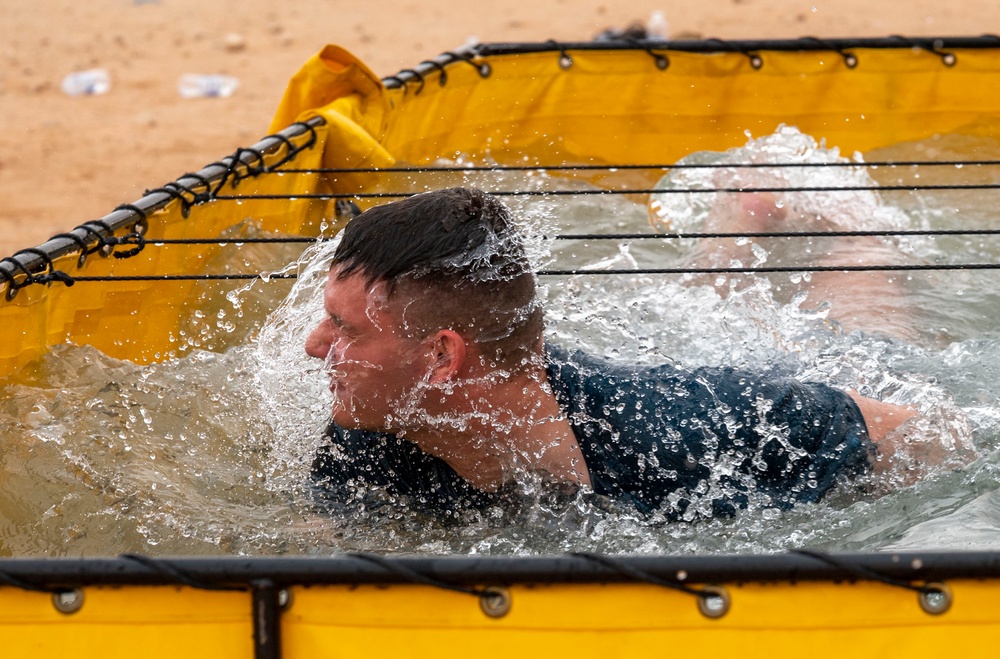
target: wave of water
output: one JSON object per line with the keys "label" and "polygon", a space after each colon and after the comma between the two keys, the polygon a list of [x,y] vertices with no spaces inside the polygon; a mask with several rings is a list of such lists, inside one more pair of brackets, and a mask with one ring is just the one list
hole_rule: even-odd
{"label": "wave of water", "polygon": [[[574,550],[651,553],[769,552],[804,546],[832,550],[876,550],[894,548],[995,548],[1000,537],[1000,431],[1000,359],[995,272],[900,275],[913,333],[904,337],[840,323],[829,306],[803,295],[811,282],[806,274],[700,279],[688,276],[590,274],[541,280],[547,306],[548,340],[630,362],[771,367],[920,409],[927,421],[916,435],[947,449],[948,441],[970,442],[977,456],[968,465],[899,471],[869,484],[870,494],[839,492],[820,503],[783,512],[754,503],[733,518],[671,524],[535,488],[509,506],[471,514],[445,524],[395,501],[318,512],[308,493],[308,472],[330,405],[324,374],[302,352],[304,338],[320,314],[320,288],[332,244],[309,248],[293,265],[301,276],[290,292],[266,281],[225,293],[206,284],[181,357],[145,367],[116,360],[85,346],[56,346],[16,382],[7,383],[0,398],[0,420],[7,429],[0,459],[0,555],[108,555],[127,551],[160,554],[327,554],[358,549],[386,552],[537,554]],[[536,265],[606,270],[685,263],[715,257],[686,242],[638,241],[619,243],[550,240],[555,233],[654,232],[669,218],[672,231],[696,232],[723,202],[703,194],[668,194],[652,202],[612,195],[513,199],[510,203],[533,237],[530,256]],[[829,222],[846,227],[912,228],[985,226],[994,203],[980,195],[866,192],[777,200],[795,222]],[[789,128],[723,154],[695,154],[691,162],[844,162],[840,154]],[[910,260],[996,259],[1000,247],[984,239],[951,237],[884,244]],[[497,188],[589,187],[537,172],[519,175],[481,173],[434,182],[432,186],[461,183]],[[763,186],[787,174],[679,169],[660,186],[736,184]],[[896,174],[859,168],[799,169],[782,184],[855,185],[887,180]],[[759,240],[734,242],[725,257],[746,264],[798,262],[802,248]],[[843,253],[834,244],[814,243],[811,256],[830,259]],[[249,253],[239,252],[226,267],[244,268]],[[904,158],[920,146],[904,145],[894,155]]]}

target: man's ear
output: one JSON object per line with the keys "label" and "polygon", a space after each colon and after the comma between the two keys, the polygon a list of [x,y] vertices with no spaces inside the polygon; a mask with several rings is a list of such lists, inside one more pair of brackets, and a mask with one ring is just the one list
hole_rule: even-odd
{"label": "man's ear", "polygon": [[429,383],[443,382],[453,379],[464,366],[467,355],[467,348],[464,338],[452,329],[439,330],[433,337],[430,346]]}

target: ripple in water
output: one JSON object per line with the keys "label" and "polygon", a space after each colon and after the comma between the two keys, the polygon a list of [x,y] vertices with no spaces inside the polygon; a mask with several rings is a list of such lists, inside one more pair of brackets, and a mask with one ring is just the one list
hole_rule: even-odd
{"label": "ripple in water", "polygon": [[[146,367],[116,360],[85,346],[60,345],[3,388],[0,416],[7,430],[0,460],[0,554],[18,556],[149,554],[327,554],[349,551],[497,554],[541,554],[577,550],[626,553],[770,552],[805,546],[830,550],[996,547],[1000,539],[1000,500],[996,486],[1000,464],[1000,365],[995,272],[895,273],[890,280],[859,280],[842,290],[803,272],[755,276],[631,275],[542,278],[550,341],[629,362],[774,368],[921,410],[910,462],[867,484],[868,493],[835,492],[821,503],[781,512],[756,500],[733,518],[674,523],[640,517],[611,503],[551,492],[525,474],[521,493],[505,506],[462,514],[442,522],[387,496],[367,498],[362,506],[313,506],[307,476],[331,402],[324,373],[303,352],[304,338],[321,313],[320,290],[332,244],[312,246],[300,258],[254,246],[220,255],[215,266],[241,272],[266,262],[288,262],[301,276],[291,289],[277,279],[227,291],[218,284],[201,284],[175,358]],[[854,192],[782,193],[766,200],[714,193],[653,195],[652,202],[613,195],[512,199],[508,201],[532,236],[531,257],[537,266],[597,270],[686,265],[794,265],[862,256],[902,263],[997,259],[1000,246],[979,236],[852,243],[771,239],[715,241],[553,241],[540,236],[574,233],[711,230],[736,214],[748,227],[786,223],[791,229],[987,227],[993,206],[983,194]],[[842,186],[897,183],[911,172],[859,168],[741,169],[676,169],[657,184],[661,188]],[[837,152],[788,127],[722,154],[693,154],[687,162],[727,165],[742,162],[847,163]],[[465,184],[491,189],[585,188],[589,185],[533,172],[525,174],[439,175],[425,186]],[[932,146],[941,158],[997,155],[992,141],[957,139],[901,145],[868,158],[925,158]],[[928,451],[945,466],[927,466]],[[234,230],[252,235],[252,221]]]}

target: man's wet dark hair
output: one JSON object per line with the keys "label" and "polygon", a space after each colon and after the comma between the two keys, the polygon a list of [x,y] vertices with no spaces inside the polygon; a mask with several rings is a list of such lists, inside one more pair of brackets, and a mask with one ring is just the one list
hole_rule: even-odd
{"label": "man's wet dark hair", "polygon": [[473,340],[500,365],[510,365],[537,350],[542,330],[542,310],[535,294],[535,278],[524,250],[523,240],[506,206],[496,198],[477,189],[451,188],[420,194],[402,200],[371,208],[348,223],[331,264],[341,279],[357,274],[366,278],[367,287],[384,282],[390,300],[403,300],[404,321],[421,332],[451,327]]}

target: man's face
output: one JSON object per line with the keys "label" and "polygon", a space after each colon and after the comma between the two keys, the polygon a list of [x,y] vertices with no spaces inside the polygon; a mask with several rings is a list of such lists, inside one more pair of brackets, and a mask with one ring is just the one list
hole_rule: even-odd
{"label": "man's face", "polygon": [[426,351],[421,338],[408,336],[403,332],[400,314],[387,302],[384,284],[378,283],[367,289],[364,275],[353,274],[343,279],[338,278],[339,270],[335,268],[329,273],[324,292],[325,317],[306,340],[306,351],[310,356],[325,360],[334,399],[332,411],[333,420],[342,427],[369,430],[402,430],[393,426],[391,419],[398,410],[412,405],[415,390],[428,371]]}

